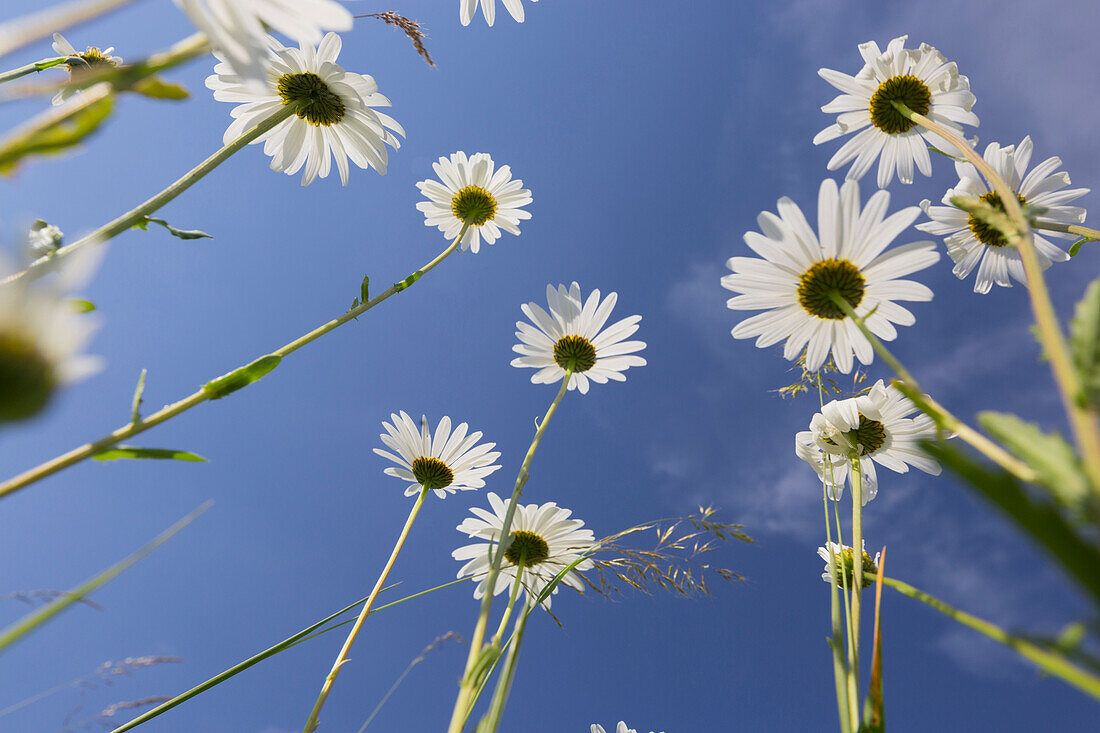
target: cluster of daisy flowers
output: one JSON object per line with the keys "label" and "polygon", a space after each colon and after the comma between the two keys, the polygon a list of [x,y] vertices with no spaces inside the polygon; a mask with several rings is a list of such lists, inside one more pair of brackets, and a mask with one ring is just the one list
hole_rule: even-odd
{"label": "cluster of daisy flowers", "polygon": [[[895,246],[894,242],[924,213],[931,220],[915,225],[920,230],[943,238],[959,280],[977,270],[974,292],[988,293],[994,283],[1010,287],[1010,278],[1027,283],[1019,252],[987,219],[961,206],[960,198],[1005,211],[1000,198],[970,162],[955,162],[959,182],[944,194],[942,207],[926,202],[889,213],[890,195],[884,189],[896,177],[903,183],[912,183],[915,170],[931,176],[931,150],[951,150],[953,145],[922,122],[957,136],[978,124],[968,79],[934,47],[906,48],[906,36],[891,40],[884,51],[874,41],[858,46],[864,66],[854,75],[823,68],[818,74],[841,93],[821,109],[837,118],[814,138],[815,145],[848,136],[827,164],[832,171],[850,163],[843,186],[824,179],[818,194],[816,226],[812,226],[795,201],[780,198],[774,211],[758,215],[759,230],[746,233],[743,241],[756,256],[731,256],[721,285],[736,294],[727,301],[729,309],[759,311],[733,326],[735,339],[754,338],[761,349],[781,343],[786,360],[800,360],[808,372],[817,372],[828,363],[847,375],[856,363],[871,365],[875,353],[867,332],[884,343],[897,339],[898,327],[914,325],[916,316],[900,303],[932,300],[932,290],[910,277],[941,259],[935,241],[915,241]],[[904,473],[911,465],[934,475],[940,468],[920,450],[920,443],[936,434],[930,417],[908,417],[917,407],[881,380],[867,394],[827,404],[796,437],[796,455],[810,463],[837,499],[856,464],[863,475],[865,503],[877,494],[876,464]],[[1042,269],[1070,257],[1046,237],[1072,238],[1069,227],[1084,221],[1086,210],[1070,204],[1089,190],[1072,187],[1058,157],[1050,157],[1029,170],[1034,145],[1029,136],[1016,146],[988,145],[983,158],[1013,190],[1035,229],[1034,244]],[[878,162],[878,190],[862,204],[858,182]]]}

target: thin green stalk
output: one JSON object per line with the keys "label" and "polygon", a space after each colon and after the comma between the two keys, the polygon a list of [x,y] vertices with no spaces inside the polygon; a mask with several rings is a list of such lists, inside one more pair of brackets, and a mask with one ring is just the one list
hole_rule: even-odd
{"label": "thin green stalk", "polygon": [[1012,635],[996,625],[960,610],[902,581],[887,577],[883,577],[883,584],[893,588],[901,593],[924,603],[962,624],[1013,649],[1018,653],[1036,664],[1047,673],[1058,677],[1073,686],[1095,698],[1100,700],[1100,678],[1071,663],[1061,655],[1044,649],[1025,639]]}
{"label": "thin green stalk", "polygon": [[19,18],[0,24],[0,57],[43,38],[47,38],[53,33],[83,23],[129,3],[134,0],[72,0],[71,2],[49,7]]}
{"label": "thin green stalk", "polygon": [[1078,225],[1070,225],[1040,220],[1032,222],[1034,228],[1039,229],[1073,234],[1091,241],[1100,241],[1100,230],[1093,229]]}
{"label": "thin green stalk", "polygon": [[[835,481],[832,474],[832,462],[826,453],[823,457],[826,470],[822,475],[823,487],[823,504],[825,519],[826,536],[832,582],[830,584],[830,615],[832,636],[829,645],[833,655],[834,682],[841,733],[852,733],[847,686],[848,671],[843,649],[845,635],[842,632],[840,622],[840,592],[839,587],[842,581],[837,566],[832,539],[832,524],[829,511],[829,483],[833,482],[835,496]],[[816,375],[820,407],[824,405],[824,394],[820,375]],[[838,539],[840,530],[838,522]]]}
{"label": "thin green stalk", "polygon": [[849,474],[851,478],[852,522],[853,578],[851,593],[851,625],[852,645],[854,650],[853,661],[850,667],[850,673],[857,689],[856,694],[850,701],[853,706],[853,720],[860,720],[859,709],[860,648],[861,614],[861,602],[863,579],[862,486],[862,475],[859,457],[851,459]]}
{"label": "thin green stalk", "polygon": [[567,369],[558,392],[540,423],[523,461],[502,524],[499,543],[491,565],[474,632],[471,638],[470,650],[447,733],[461,733],[472,704],[472,695],[480,682],[474,673],[483,654],[483,645],[496,584],[504,556],[517,503],[529,476],[529,469],[546,429],[565,393],[572,374],[572,369]]}
{"label": "thin green stalk", "polygon": [[9,646],[116,577],[153,551],[192,522],[213,504],[207,501],[157,536],[150,542],[126,558],[75,587],[49,604],[30,613],[0,632],[0,651]]}
{"label": "thin green stalk", "polygon": [[490,642],[491,645],[499,646],[508,622],[513,611],[518,596],[518,592],[522,584],[522,578],[523,564],[522,562],[517,566],[516,573],[516,577],[511,590],[508,604],[502,617],[497,630]]}
{"label": "thin green stalk", "polygon": [[408,536],[409,532],[429,490],[427,487],[422,487],[388,559],[360,613],[323,684],[319,695],[303,729],[303,733],[311,733],[318,728],[320,713],[342,666],[349,661],[348,654],[364,623],[371,610],[372,605],[395,562]]}
{"label": "thin green stalk", "polygon": [[96,246],[129,229],[177,197],[212,171],[231,156],[296,113],[297,105],[287,103],[270,116],[225,145],[197,166],[160,192],[133,209],[123,214],[73,243],[62,247],[54,252],[33,262],[28,268],[7,278],[5,284],[27,277],[32,279],[52,270],[61,259],[87,247]]}
{"label": "thin green stalk", "polygon": [[0,73],[0,84],[14,80],[30,74],[35,73],[64,64],[68,57],[64,56],[47,58],[6,72]]}
{"label": "thin green stalk", "polygon": [[[264,660],[284,651],[298,644],[352,622],[352,618],[326,629],[320,628],[338,617],[365,602],[367,598],[361,598],[338,611],[300,631],[263,651],[239,663],[193,688],[169,700],[115,729],[110,733],[124,733],[203,693]],[[409,596],[371,610],[371,615],[426,594],[468,580],[461,578]],[[384,588],[383,591],[391,589],[398,584],[393,584]]]}
{"label": "thin green stalk", "polygon": [[[8,480],[0,484],[0,499],[61,470],[93,456],[97,453],[179,415],[211,398],[211,393],[201,387],[198,391],[138,421],[131,422],[101,438],[72,450]],[[382,293],[274,351],[272,355],[282,358],[348,322],[359,317],[393,295],[406,289],[437,266],[456,249],[467,228],[463,227],[456,239],[434,259]]]}
{"label": "thin green stalk", "polygon": [[523,613],[517,617],[512,637],[504,667],[498,677],[497,685],[490,703],[489,710],[479,723],[477,727],[477,733],[495,733],[499,727],[501,718],[512,686],[518,661],[518,656],[530,612],[535,607],[529,604],[525,608]]}
{"label": "thin green stalk", "polygon": [[909,120],[935,133],[949,142],[983,174],[1001,201],[1006,214],[1015,226],[1015,231],[1003,232],[1010,244],[1017,246],[1026,275],[1027,289],[1044,353],[1051,363],[1051,367],[1077,440],[1080,455],[1094,492],[1100,495],[1100,430],[1096,415],[1081,398],[1082,385],[1048,292],[1032,237],[1029,224],[1015,193],[1006,181],[964,140],[950,130],[911,110],[903,104],[893,101],[894,106]]}
{"label": "thin green stalk", "polygon": [[994,462],[1023,481],[1033,483],[1037,481],[1037,474],[1031,467],[1016,458],[979,432],[962,421],[924,392],[913,376],[867,326],[865,322],[842,296],[834,292],[829,296],[856,325],[868,340],[877,354],[893,369],[900,379],[899,389],[923,412],[931,416],[941,431],[953,433]]}

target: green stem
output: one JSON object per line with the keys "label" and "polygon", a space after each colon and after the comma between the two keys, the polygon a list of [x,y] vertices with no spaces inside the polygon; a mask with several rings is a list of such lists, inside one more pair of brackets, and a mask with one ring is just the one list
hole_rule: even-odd
{"label": "green stem", "polygon": [[518,596],[518,592],[522,585],[523,561],[517,565],[516,572],[516,577],[511,590],[508,604],[502,617],[497,630],[489,644],[499,646],[505,629],[512,613]]}
{"label": "green stem", "polygon": [[1074,431],[1085,470],[1095,494],[1100,495],[1100,430],[1096,416],[1082,399],[1082,385],[1049,295],[1031,233],[1030,227],[1015,192],[1001,176],[964,140],[950,130],[907,108],[904,104],[894,101],[894,106],[909,120],[935,133],[949,142],[984,175],[991,187],[997,194],[1009,219],[1015,225],[1015,229],[1004,232],[1010,244],[1017,247],[1025,271],[1029,296],[1044,353],[1049,360],[1056,382],[1060,389],[1064,406]]}
{"label": "green stem", "polygon": [[913,376],[869,329],[862,317],[858,316],[846,299],[834,292],[830,294],[831,298],[857,326],[871,344],[876,353],[894,370],[901,380],[896,386],[923,412],[932,417],[941,431],[953,433],[994,462],[1023,481],[1033,483],[1037,481],[1037,474],[1031,467],[1017,459],[995,443],[962,421],[925,393]]}
{"label": "green stem", "polygon": [[477,726],[477,733],[495,733],[499,727],[501,719],[515,675],[520,647],[522,642],[528,618],[534,607],[528,602],[523,613],[517,617],[505,664],[498,678],[497,685],[490,703],[489,710]]}
{"label": "green stem", "polygon": [[[179,415],[211,398],[211,393],[201,387],[198,391],[136,422],[131,422],[101,438],[72,450],[8,480],[0,484],[0,499],[61,470],[86,459],[118,443]],[[455,250],[467,228],[463,228],[452,243],[431,261],[379,295],[339,316],[271,353],[281,359],[344,324],[360,316],[395,294],[408,288],[421,277],[433,269]]]}
{"label": "green stem", "polygon": [[49,36],[53,33],[88,21],[128,3],[134,0],[72,0],[70,2],[47,8],[13,20],[0,24],[0,57],[17,49]]}
{"label": "green stem", "polygon": [[[842,632],[840,620],[840,588],[842,581],[837,567],[836,556],[833,550],[832,531],[829,508],[829,483],[833,483],[835,497],[835,482],[832,475],[832,465],[829,455],[824,455],[825,471],[822,475],[823,487],[823,504],[825,519],[826,536],[832,582],[830,584],[830,615],[832,635],[829,644],[833,657],[834,682],[841,733],[852,733],[852,728],[847,688],[848,670],[843,649],[845,635]],[[820,406],[824,405],[824,392],[819,373],[816,377]],[[840,530],[838,523],[838,539]]]}
{"label": "green stem", "polygon": [[483,651],[483,645],[494,593],[518,500],[529,477],[529,468],[549,423],[564,395],[572,375],[572,369],[567,369],[558,392],[541,421],[520,468],[502,524],[499,543],[490,568],[477,620],[470,644],[470,650],[447,733],[461,733],[468,715],[473,695],[479,684],[474,673]]}
{"label": "green stem", "polygon": [[852,514],[853,579],[851,593],[851,636],[854,653],[849,672],[855,688],[855,693],[851,694],[850,701],[852,708],[852,720],[859,720],[860,639],[861,623],[861,599],[863,584],[863,572],[862,551],[863,545],[862,522],[862,478],[860,458],[852,458],[850,466]]}
{"label": "green stem", "polygon": [[372,605],[394,564],[407,538],[412,525],[421,507],[429,488],[422,487],[388,559],[334,663],[324,682],[318,697],[303,729],[303,733],[311,733],[318,728],[320,713],[342,666],[348,661],[348,654],[364,623],[371,610]]}
{"label": "green stem", "polygon": [[1035,663],[1042,669],[1095,698],[1100,700],[1100,678],[1076,666],[1060,655],[1042,648],[1026,640],[1011,634],[989,622],[955,608],[944,602],[904,582],[888,577],[883,577],[883,584],[893,588],[903,594],[926,604],[958,622],[1011,648],[1021,655]]}
{"label": "green stem", "polygon": [[8,82],[36,72],[40,72],[47,69],[64,64],[68,57],[66,56],[55,57],[47,58],[6,72],[0,73],[0,84]]}
{"label": "green stem", "polygon": [[1044,230],[1061,232],[1073,234],[1091,241],[1100,241],[1100,230],[1093,229],[1078,225],[1070,225],[1040,220],[1033,221],[1034,228]]}
{"label": "green stem", "polygon": [[212,171],[231,156],[296,113],[297,106],[288,103],[267,118],[231,141],[190,171],[160,192],[133,209],[118,217],[78,240],[34,262],[25,270],[6,279],[5,284],[25,277],[34,278],[51,270],[63,258],[84,248],[98,245],[129,229],[177,197]]}

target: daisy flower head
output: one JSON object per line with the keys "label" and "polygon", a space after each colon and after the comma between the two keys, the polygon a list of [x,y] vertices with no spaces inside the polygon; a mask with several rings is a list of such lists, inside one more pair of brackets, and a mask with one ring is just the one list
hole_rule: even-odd
{"label": "daisy flower head", "polygon": [[[509,591],[515,583],[519,572],[520,594],[526,593],[529,602],[533,603],[555,576],[579,558],[596,549],[592,530],[582,529],[584,521],[570,518],[573,513],[550,502],[542,504],[517,505],[510,530],[510,535],[493,595]],[[465,563],[459,571],[457,578],[470,577],[477,583],[474,593],[475,600],[485,595],[492,554],[499,545],[508,503],[492,492],[487,493],[491,511],[475,507],[470,510],[476,516],[466,518],[456,529],[480,541],[457,548],[452,554],[454,559]],[[561,582],[583,593],[583,582],[578,573],[595,567],[590,559],[584,559],[562,577]],[[548,609],[552,603],[549,596],[542,603]],[[550,595],[559,592],[556,585]]]}
{"label": "daisy flower head", "polygon": [[401,143],[394,133],[404,136],[404,130],[393,118],[372,108],[389,106],[391,101],[377,92],[377,85],[372,77],[346,71],[335,63],[342,46],[339,35],[327,33],[316,48],[304,42],[299,48],[286,48],[271,37],[264,87],[258,89],[236,73],[223,56],[206,81],[216,100],[239,104],[230,113],[234,119],[222,138],[226,144],[288,104],[296,104],[298,111],[253,142],[264,142],[264,153],[272,157],[270,168],[292,175],[302,170],[302,186],[329,175],[334,160],[343,185],[347,185],[349,172],[348,160],[363,169],[373,168],[385,175],[388,158],[386,144],[396,149]]}
{"label": "daisy flower head", "polygon": [[440,181],[429,179],[416,183],[417,187],[429,200],[417,203],[416,208],[424,214],[426,226],[435,226],[449,239],[456,238],[464,226],[468,227],[460,244],[461,249],[478,253],[482,237],[490,245],[500,238],[501,230],[519,236],[519,221],[531,219],[531,214],[522,208],[532,202],[531,191],[523,188],[522,179],[512,179],[510,167],[506,165],[496,169],[491,157],[485,153],[477,153],[469,157],[461,150],[448,157],[442,157],[432,165]]}
{"label": "daisy flower head", "polygon": [[239,76],[254,83],[261,82],[266,78],[268,44],[266,27],[298,43],[316,45],[322,40],[323,30],[346,31],[353,27],[353,15],[336,0],[174,0],[194,25],[204,32],[221,59]]}
{"label": "daisy flower head", "polygon": [[603,384],[610,380],[625,381],[624,371],[633,366],[645,366],[646,360],[635,353],[645,348],[645,342],[626,339],[637,331],[641,316],[630,316],[604,328],[617,301],[617,294],[613,292],[601,300],[600,290],[594,290],[586,299],[582,299],[579,283],[574,282],[568,287],[547,285],[548,312],[532,301],[520,307],[532,323],[516,322],[516,337],[522,342],[513,346],[513,351],[521,355],[510,362],[513,367],[538,369],[530,380],[536,384],[558,383],[569,372],[568,389],[587,394],[590,381]]}
{"label": "daisy flower head", "polygon": [[404,496],[414,496],[424,489],[433,491],[440,499],[457,492],[485,487],[484,478],[499,469],[500,465],[492,465],[501,453],[492,451],[496,443],[478,443],[482,436],[480,431],[470,433],[465,421],[453,429],[448,415],[441,418],[433,434],[428,428],[427,419],[423,416],[419,428],[405,411],[390,416],[392,423],[383,421],[384,433],[380,434],[380,439],[393,453],[377,448],[373,449],[375,453],[398,464],[384,469],[384,473],[410,482]]}
{"label": "daisy flower head", "polygon": [[799,432],[795,438],[796,455],[809,463],[825,482],[831,499],[840,500],[846,480],[850,484],[850,462],[858,458],[861,474],[862,501],[865,505],[876,496],[878,488],[875,463],[899,473],[905,473],[913,466],[931,475],[939,475],[942,467],[922,450],[920,442],[936,437],[936,428],[932,419],[923,413],[909,418],[918,408],[892,385],[887,386],[879,379],[865,395],[829,402],[812,419],[808,431]]}
{"label": "daisy flower head", "polygon": [[[61,386],[75,382],[100,370],[103,365],[101,358],[82,353],[100,326],[93,316],[76,312],[68,297],[68,293],[88,280],[101,259],[104,247],[93,253],[80,252],[65,260],[56,280],[30,283],[26,278],[0,284],[0,423],[32,417],[46,407]],[[16,271],[5,261],[0,261],[0,282]]]}
{"label": "daisy flower head", "polygon": [[[469,25],[480,3],[486,23],[490,26],[494,25],[496,12],[496,0],[460,0],[460,20],[463,26]],[[504,6],[515,20],[520,23],[524,22],[525,16],[522,0],[501,0]],[[539,0],[531,0],[532,3]]]}
{"label": "daisy flower head", "polygon": [[879,160],[878,187],[887,188],[896,171],[901,183],[913,183],[914,165],[924,176],[932,175],[928,145],[941,150],[953,149],[950,143],[906,118],[892,103],[898,103],[961,135],[961,125],[978,126],[979,120],[971,110],[975,100],[966,77],[958,73],[957,67],[933,47],[923,44],[917,49],[904,49],[907,35],[892,39],[883,53],[874,41],[860,44],[859,51],[866,64],[854,77],[838,71],[822,68],[818,75],[842,93],[822,108],[822,112],[838,114],[836,122],[818,133],[812,142],[816,145],[856,132],[830,159],[827,169],[834,170],[854,160],[845,178],[858,181]]}
{"label": "daisy flower head", "polygon": [[[955,162],[960,182],[946,192],[942,200],[945,206],[930,206],[927,199],[920,204],[931,221],[917,225],[918,229],[945,238],[948,254],[955,263],[953,274],[964,280],[977,266],[974,293],[989,293],[993,284],[1011,288],[1009,276],[1026,285],[1026,277],[1018,250],[1008,242],[1000,231],[973,215],[954,206],[950,200],[955,197],[976,198],[1003,212],[1004,206],[999,195],[991,191],[973,165],[968,162]],[[1043,222],[1068,225],[1079,224],[1085,220],[1086,209],[1068,204],[1090,192],[1087,188],[1067,189],[1071,182],[1067,173],[1057,170],[1063,164],[1058,156],[1050,157],[1027,172],[1033,151],[1033,143],[1028,135],[1018,146],[990,143],[982,156],[1014,191],[1021,207],[1035,207],[1038,213],[1030,216],[1040,229],[1033,228],[1032,237],[1041,267],[1044,271],[1054,262],[1068,261],[1069,255],[1045,237],[1076,238],[1073,234],[1041,229]]]}
{"label": "daisy flower head", "polygon": [[890,193],[878,190],[861,210],[858,182],[848,180],[838,190],[835,182],[828,178],[821,184],[818,202],[818,233],[813,232],[800,208],[786,196],[777,202],[778,215],[763,211],[757,219],[762,233],[746,232],[744,241],[760,258],[732,257],[725,264],[734,272],[721,278],[722,287],[740,294],[726,301],[732,310],[764,310],[738,323],[731,332],[735,339],[757,337],[756,346],[764,348],[785,340],[784,358],[795,361],[805,348],[807,371],[818,371],[830,354],[841,373],[851,372],[854,354],[865,365],[874,360],[871,343],[833,298],[842,298],[877,337],[887,342],[897,337],[896,325],[910,326],[916,321],[912,313],[895,301],[929,301],[933,291],[920,283],[900,278],[930,266],[940,259],[933,242],[923,241],[887,249],[891,242],[919,216],[919,207],[909,207],[886,217]]}
{"label": "daisy flower head", "polygon": [[[819,547],[817,551],[820,558],[826,563],[821,578],[827,583],[832,583],[833,579],[830,556],[835,559],[836,565],[838,585],[844,587],[846,579],[846,586],[850,588],[854,583],[854,551],[852,547],[831,542],[826,546]],[[875,582],[882,553],[877,553],[873,559],[866,551],[864,540],[862,544],[862,585],[865,587]]]}
{"label": "daisy flower head", "polygon": [[[82,52],[78,52],[67,39],[59,33],[54,33],[52,47],[58,55],[67,57],[65,63],[70,73],[70,80],[74,82],[94,71],[98,71],[108,67],[117,67],[123,62],[120,57],[111,55],[115,47],[103,49],[96,47],[88,47]],[[79,93],[80,89],[71,84],[56,93],[52,100],[54,106],[61,105],[75,94]]]}

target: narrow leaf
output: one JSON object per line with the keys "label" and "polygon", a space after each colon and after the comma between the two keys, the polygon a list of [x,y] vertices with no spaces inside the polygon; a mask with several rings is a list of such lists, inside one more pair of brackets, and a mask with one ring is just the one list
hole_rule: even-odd
{"label": "narrow leaf", "polygon": [[360,296],[359,301],[366,304],[369,300],[369,276],[364,276],[361,285]]}
{"label": "narrow leaf", "polygon": [[113,98],[107,97],[86,106],[73,114],[46,127],[34,129],[0,143],[0,174],[9,175],[14,171],[20,161],[27,156],[38,154],[58,154],[78,144],[98,129],[113,109]]}
{"label": "narrow leaf", "polygon": [[924,449],[958,475],[967,484],[1006,514],[1018,527],[1056,560],[1066,574],[1078,584],[1091,597],[1095,605],[1100,608],[1100,548],[1077,533],[1076,529],[1060,512],[1056,506],[1048,502],[1037,500],[1024,490],[1012,476],[1002,471],[993,471],[978,463],[957,449],[925,441]]}
{"label": "narrow leaf", "polygon": [[135,83],[128,88],[132,91],[153,99],[180,100],[187,99],[190,95],[186,88],[178,84],[168,82],[156,76],[150,76]]}
{"label": "narrow leaf", "polygon": [[1047,488],[1059,503],[1075,511],[1082,511],[1089,495],[1088,484],[1073,448],[1059,434],[1043,432],[1037,425],[1026,422],[1014,415],[988,411],[978,414],[978,421],[989,434],[1001,443],[1014,455],[1035,470],[1040,484]]}
{"label": "narrow leaf", "polygon": [[868,694],[864,706],[864,719],[860,729],[861,733],[885,733],[885,725],[882,683],[882,661],[881,606],[886,548],[882,547],[876,581],[875,604],[875,614],[871,676]]}
{"label": "narrow leaf", "polygon": [[95,304],[90,301],[82,299],[67,299],[66,302],[72,308],[74,312],[81,313],[90,312],[96,310]]}
{"label": "narrow leaf", "polygon": [[219,399],[247,386],[260,379],[277,367],[281,360],[279,356],[271,354],[262,357],[206,384],[203,389],[208,395],[210,399]]}
{"label": "narrow leaf", "polygon": [[0,632],[0,651],[48,621],[63,611],[115,578],[161,545],[193,521],[211,506],[212,502],[208,501],[164,531],[145,546],[113,566],[85,581],[51,603],[29,614]]}
{"label": "narrow leaf", "polygon": [[134,228],[139,228],[146,231],[149,223],[155,223],[165,228],[169,233],[178,238],[187,240],[205,238],[214,238],[210,235],[200,230],[183,230],[172,226],[162,219],[150,216],[146,216],[134,224]]}
{"label": "narrow leaf", "polygon": [[1079,239],[1071,244],[1068,250],[1069,257],[1073,257],[1078,254],[1083,244],[1089,241],[1093,241],[1089,237],[1084,237]]}
{"label": "narrow leaf", "polygon": [[1084,296],[1077,306],[1070,327],[1070,338],[1073,357],[1081,378],[1084,402],[1095,409],[1100,409],[1100,278],[1096,278],[1087,288]]}
{"label": "narrow leaf", "polygon": [[94,460],[103,461],[122,459],[140,459],[177,460],[191,462],[206,462],[206,459],[194,453],[169,449],[146,448],[124,445],[117,445],[92,455]]}

